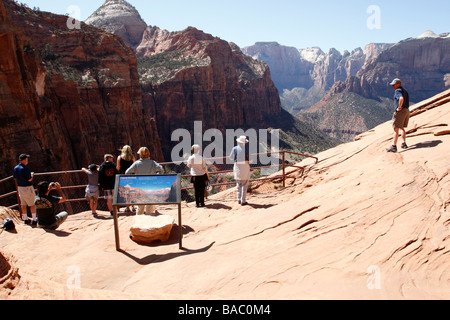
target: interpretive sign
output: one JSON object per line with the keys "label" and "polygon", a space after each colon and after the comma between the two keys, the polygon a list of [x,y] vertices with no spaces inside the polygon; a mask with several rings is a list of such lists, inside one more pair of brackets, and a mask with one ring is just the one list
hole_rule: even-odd
{"label": "interpretive sign", "polygon": [[177,204],[181,202],[180,175],[120,175],[116,177],[116,185],[114,195],[114,205],[144,205],[167,204]]}
{"label": "interpretive sign", "polygon": [[118,211],[119,207],[134,205],[178,205],[179,242],[180,249],[182,249],[182,239],[183,235],[182,230],[181,201],[181,174],[175,175],[117,175],[114,193],[113,208],[114,223],[116,246],[117,251],[120,251],[119,229],[118,222]]}

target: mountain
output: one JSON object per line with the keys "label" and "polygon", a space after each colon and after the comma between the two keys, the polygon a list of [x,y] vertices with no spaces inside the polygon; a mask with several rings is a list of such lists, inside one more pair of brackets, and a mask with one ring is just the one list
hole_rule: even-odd
{"label": "mountain", "polygon": [[[394,154],[384,152],[392,136],[391,124],[386,122],[359,136],[357,141],[343,144],[316,155],[320,161],[316,163],[309,159],[298,164],[305,169],[291,173],[284,190],[278,182],[261,181],[254,184],[245,207],[237,203],[233,189],[209,197],[204,208],[200,210],[191,205],[182,203],[184,248],[180,250],[178,242],[179,227],[175,225],[169,241],[160,244],[140,245],[129,239],[130,228],[134,223],[134,216],[119,214],[121,252],[117,252],[113,238],[114,229],[109,212],[99,212],[96,219],[89,211],[71,217],[54,233],[17,223],[15,233],[0,230],[0,298],[12,300],[44,299],[55,300],[120,300],[124,299],[161,300],[307,300],[311,299],[334,300],[449,300],[450,295],[450,180],[448,161],[450,150],[450,90],[414,106],[408,138],[410,149]],[[178,206],[160,206],[157,212],[178,217]],[[17,222],[17,215],[9,209],[0,208],[0,220],[10,216]],[[279,310],[271,309],[271,317]]]}
{"label": "mountain", "polygon": [[[279,128],[280,124],[300,124],[291,115],[282,111],[278,91],[273,82],[267,64],[253,59],[243,53],[238,46],[206,33],[191,26],[182,31],[170,32],[154,26],[147,26],[142,35],[141,42],[135,47],[142,90],[144,109],[153,111],[158,127],[158,131],[165,159],[170,158],[172,149],[177,144],[171,140],[172,133],[178,129],[185,129],[193,133],[195,121],[202,121],[202,132],[211,129],[217,129],[225,134],[226,129],[256,129]],[[309,134],[301,126],[282,128],[286,132],[296,131],[302,145],[317,145],[307,151],[322,150],[334,144],[316,129],[313,135],[321,138],[310,144],[305,137]],[[123,9],[124,1],[119,6],[109,0],[98,11],[109,11],[114,18],[124,15],[117,20],[124,21],[129,18],[132,6],[128,5],[127,9]],[[97,19],[98,14],[95,13],[85,21],[120,35],[122,28],[115,30],[110,28],[112,24],[104,19]],[[133,21],[141,18],[136,11]],[[294,144],[284,144],[292,149]]]}
{"label": "mountain", "polygon": [[357,132],[363,132],[378,124],[391,119],[394,111],[392,107],[393,90],[388,84],[395,78],[402,78],[404,88],[409,92],[411,102],[424,100],[440,92],[450,88],[450,33],[438,35],[431,32],[427,32],[420,36],[404,40],[383,51],[375,58],[367,61],[361,70],[354,76],[350,76],[344,81],[337,81],[323,99],[310,108],[302,111],[297,115],[300,120],[309,122],[332,134],[332,136],[346,141],[352,140]]}
{"label": "mountain", "polygon": [[122,0],[107,0],[104,4],[91,15],[85,22],[87,24],[102,28],[107,31],[115,34],[121,37],[127,45],[135,49],[142,40],[142,36],[147,26],[147,25],[142,19],[138,11],[129,2]]}
{"label": "mountain", "polygon": [[269,65],[274,82],[279,91],[283,108],[294,114],[313,105],[320,100],[331,87],[338,81],[344,81],[350,76],[355,76],[366,62],[374,58],[382,51],[391,46],[391,44],[369,44],[364,49],[358,48],[351,52],[346,51],[342,54],[337,50],[333,48],[326,53],[317,47],[302,49],[280,45],[276,42],[258,42],[254,45],[242,49],[244,53],[254,58],[265,62]]}
{"label": "mountain", "polygon": [[115,154],[125,143],[135,147],[148,146],[156,159],[162,160],[162,154],[155,122],[149,112],[143,108],[142,97],[136,58],[132,49],[125,45],[120,38],[97,28],[81,23],[81,29],[68,29],[67,17],[44,12],[34,11],[9,0],[0,2],[2,44],[0,48],[0,103],[2,122],[7,125],[0,127],[1,176],[10,176],[20,153],[27,153],[31,155],[30,165],[35,172],[43,172],[79,169],[93,163],[101,164],[105,153]]}

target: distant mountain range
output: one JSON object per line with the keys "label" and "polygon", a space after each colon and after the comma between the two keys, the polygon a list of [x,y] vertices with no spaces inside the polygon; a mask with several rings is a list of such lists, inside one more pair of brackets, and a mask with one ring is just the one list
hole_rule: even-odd
{"label": "distant mountain range", "polygon": [[138,68],[142,90],[144,109],[153,110],[158,127],[163,154],[168,157],[173,146],[170,135],[175,129],[182,128],[193,131],[195,121],[202,121],[204,130],[217,129],[223,132],[227,129],[257,129],[278,128],[282,130],[283,145],[285,148],[315,153],[336,143],[314,127],[304,124],[282,109],[278,91],[273,82],[267,64],[249,57],[243,53],[238,46],[215,37],[193,27],[189,27],[182,31],[170,32],[154,26],[146,26],[136,9],[125,0],[108,0],[84,22],[119,35],[125,43],[134,48],[138,61]]}
{"label": "distant mountain range", "polygon": [[333,48],[326,55],[320,48],[298,49],[281,45],[277,43],[257,43],[253,46],[244,48],[243,52],[268,64],[274,81],[280,92],[282,107],[297,116],[300,120],[309,122],[334,137],[345,141],[353,139],[354,135],[366,131],[376,125],[390,119],[392,115],[392,88],[386,85],[396,77],[401,78],[405,87],[410,93],[411,101],[421,101],[450,88],[450,33],[436,35],[430,30],[417,37],[407,39],[395,44],[369,44],[364,49],[358,48],[350,52],[346,51],[342,54]]}

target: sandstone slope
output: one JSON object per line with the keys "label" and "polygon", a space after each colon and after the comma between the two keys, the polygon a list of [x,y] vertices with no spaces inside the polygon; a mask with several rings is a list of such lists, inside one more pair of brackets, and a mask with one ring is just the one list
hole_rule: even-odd
{"label": "sandstone slope", "polygon": [[[129,229],[134,217],[120,214],[121,252],[115,252],[113,223],[106,212],[95,219],[88,213],[71,216],[59,231],[51,232],[18,225],[16,232],[1,232],[0,239],[2,257],[2,298],[17,299],[108,299],[112,298],[179,299],[450,299],[450,180],[448,155],[450,151],[450,90],[416,106],[408,134],[409,149],[392,155],[383,149],[391,143],[391,123],[385,123],[359,136],[357,140],[318,154],[319,162],[304,160],[301,164],[305,169],[288,180],[286,190],[268,183],[251,193],[248,206],[241,207],[234,199],[234,189],[210,197],[206,209],[197,209],[183,203],[184,250],[179,250],[175,231],[168,243],[140,246],[129,239]],[[177,216],[176,208],[164,207],[158,212]],[[79,276],[80,290],[71,289],[74,274]]]}

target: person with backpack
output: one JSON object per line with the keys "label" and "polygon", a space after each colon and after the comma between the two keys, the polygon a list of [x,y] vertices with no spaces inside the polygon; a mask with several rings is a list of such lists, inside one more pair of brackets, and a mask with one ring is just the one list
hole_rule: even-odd
{"label": "person with backpack", "polygon": [[390,84],[395,91],[394,96],[395,111],[393,119],[393,124],[394,134],[393,143],[390,147],[386,149],[388,153],[389,152],[395,153],[398,151],[397,147],[397,143],[400,136],[401,136],[403,142],[401,146],[403,150],[404,149],[408,149],[408,146],[406,142],[406,133],[405,128],[407,128],[409,123],[410,117],[410,112],[409,108],[410,106],[409,95],[407,91],[402,87],[402,81],[398,78],[393,80]]}
{"label": "person with backpack", "polygon": [[104,157],[104,162],[100,166],[98,173],[99,184],[101,189],[103,190],[104,196],[107,202],[108,209],[110,212],[111,216],[113,216],[113,202],[115,183],[115,177],[118,172],[116,164],[113,161],[114,157],[110,154],[106,154]]}

